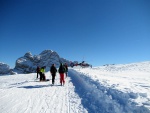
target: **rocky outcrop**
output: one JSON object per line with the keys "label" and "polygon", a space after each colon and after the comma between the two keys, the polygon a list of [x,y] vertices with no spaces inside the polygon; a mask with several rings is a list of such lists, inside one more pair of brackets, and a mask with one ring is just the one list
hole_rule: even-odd
{"label": "rocky outcrop", "polygon": [[60,58],[58,54],[54,51],[48,50],[44,50],[41,54],[40,52],[40,57],[41,59],[39,63],[39,66],[45,66],[49,67],[54,63],[56,66],[57,68],[60,64]]}
{"label": "rocky outcrop", "polygon": [[42,51],[39,55],[34,55],[34,56],[30,53],[32,52],[27,52],[24,56],[17,59],[16,62],[15,68],[14,70],[18,73],[29,73],[36,72],[36,67],[38,66],[43,67],[41,66],[46,66],[47,68],[46,67],[47,72],[49,70],[51,65],[54,63],[56,66],[57,68],[60,64],[61,63],[67,63],[69,66],[70,61],[67,60],[63,58],[59,58],[61,57],[57,54],[57,52],[50,50],[46,50]]}
{"label": "rocky outcrop", "polygon": [[0,75],[15,74],[11,68],[10,67],[10,66],[4,63],[0,62]]}

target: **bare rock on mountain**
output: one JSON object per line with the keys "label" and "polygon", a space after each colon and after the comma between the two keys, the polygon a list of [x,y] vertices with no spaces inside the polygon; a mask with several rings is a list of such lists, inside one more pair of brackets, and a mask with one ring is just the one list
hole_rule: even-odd
{"label": "bare rock on mountain", "polygon": [[33,60],[34,59],[31,53],[32,52],[28,52],[23,56],[31,60]]}
{"label": "bare rock on mountain", "polygon": [[59,66],[60,62],[60,58],[58,54],[54,51],[48,50],[44,50],[41,54],[40,52],[40,57],[41,59],[39,65],[40,66],[46,66],[50,67],[52,64],[56,64],[56,67]]}
{"label": "bare rock on mountain", "polygon": [[69,64],[70,62],[70,61],[63,58],[59,58],[61,57],[57,54],[57,52],[50,50],[46,50],[42,51],[39,55],[34,55],[34,57],[31,53],[31,52],[24,53],[26,54],[24,56],[17,59],[16,62],[15,68],[14,70],[18,73],[29,73],[36,72],[36,67],[38,66],[43,67],[41,66],[46,66],[46,68],[48,72],[52,64],[55,64],[57,68],[58,66],[59,68],[60,63],[65,63]]}

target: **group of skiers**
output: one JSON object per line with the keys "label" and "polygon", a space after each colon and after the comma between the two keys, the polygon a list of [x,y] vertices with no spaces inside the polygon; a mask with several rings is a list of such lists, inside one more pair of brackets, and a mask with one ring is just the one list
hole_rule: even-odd
{"label": "group of skiers", "polygon": [[45,68],[47,67],[44,66],[40,68],[41,67],[37,66],[37,77],[38,79],[38,74],[40,74],[40,81],[45,81],[46,79],[44,72],[45,74]]}
{"label": "group of skiers", "polygon": [[[64,64],[61,63],[58,69],[58,71],[60,75],[60,84],[63,85],[65,84],[65,80],[64,76],[66,75],[67,78],[68,74],[68,67],[66,63]],[[46,66],[41,67],[41,69],[38,65],[37,67],[37,71],[36,69],[37,73],[37,79],[39,74],[40,76],[40,81],[45,81],[46,80],[45,71]],[[52,77],[52,85],[54,85],[55,81],[56,71],[57,73],[57,67],[56,69],[55,64],[52,64],[51,68],[50,66],[50,73]]]}

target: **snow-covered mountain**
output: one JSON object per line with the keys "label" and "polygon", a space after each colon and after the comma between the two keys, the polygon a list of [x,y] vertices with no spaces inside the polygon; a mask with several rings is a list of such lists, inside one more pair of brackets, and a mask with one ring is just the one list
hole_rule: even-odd
{"label": "snow-covered mountain", "polygon": [[0,62],[0,74],[6,74],[11,72],[10,66],[4,63]]}
{"label": "snow-covered mountain", "polygon": [[[70,62],[70,61],[60,57],[57,52],[50,50],[46,50],[42,51],[39,55],[32,55],[32,53],[30,52],[25,53],[25,55],[21,57],[16,60],[15,68],[14,69],[10,69],[9,66],[10,65],[4,64],[2,66],[2,62],[0,65],[0,72],[1,76],[3,74],[10,74],[10,71],[12,74],[19,73],[29,73],[36,72],[36,70],[37,66],[41,66],[39,67],[45,66],[47,67],[47,71],[49,70],[50,66],[54,63],[56,66],[57,68],[60,64],[61,63],[67,63],[69,66]],[[4,68],[6,69],[4,70],[3,70]],[[6,68],[7,67],[7,70]]]}
{"label": "snow-covered mountain", "polygon": [[102,66],[90,68],[83,68],[79,67],[69,68],[68,77],[64,80],[66,81],[64,86],[60,86],[60,79],[58,72],[56,76],[55,85],[51,87],[51,76],[49,71],[45,73],[47,79],[50,79],[50,81],[44,82],[37,82],[40,81],[36,79],[36,73],[28,74],[20,74],[8,76],[0,76],[0,113],[43,113],[150,113],[150,61],[145,62],[128,64],[123,64]]}
{"label": "snow-covered mountain", "polygon": [[57,68],[60,64],[61,61],[61,63],[65,63],[69,64],[70,62],[70,61],[60,57],[57,53],[57,52],[50,50],[46,50],[42,51],[39,55],[34,55],[34,56],[30,53],[32,52],[27,52],[24,56],[17,59],[16,62],[15,70],[17,70],[17,72],[24,73],[28,73],[35,72],[37,67],[38,66],[42,67],[44,66],[48,67],[47,68],[48,71],[49,69],[53,63],[56,65]]}

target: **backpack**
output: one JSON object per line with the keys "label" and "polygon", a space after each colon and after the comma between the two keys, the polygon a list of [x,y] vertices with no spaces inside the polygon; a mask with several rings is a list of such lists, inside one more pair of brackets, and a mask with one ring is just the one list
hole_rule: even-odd
{"label": "backpack", "polygon": [[62,66],[60,66],[59,69],[59,73],[64,73],[65,72],[65,68]]}

